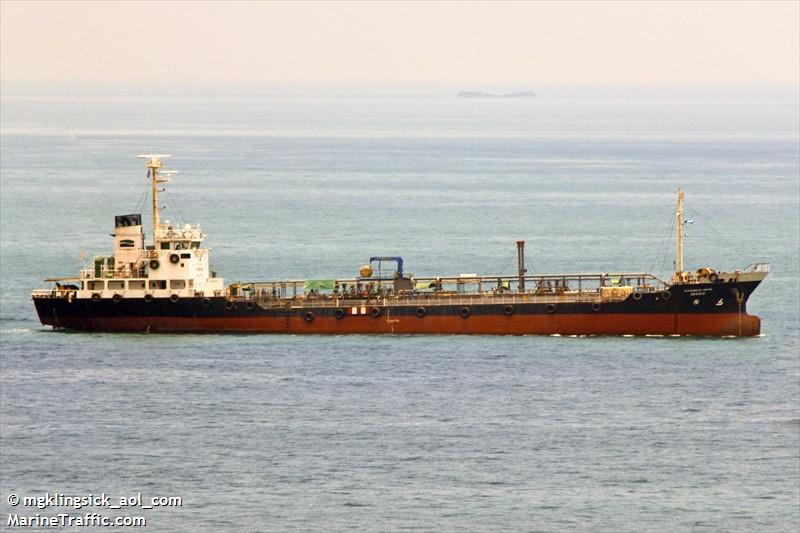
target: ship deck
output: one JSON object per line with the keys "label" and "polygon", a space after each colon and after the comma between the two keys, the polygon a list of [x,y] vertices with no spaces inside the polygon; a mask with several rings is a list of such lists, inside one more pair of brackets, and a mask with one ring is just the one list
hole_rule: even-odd
{"label": "ship deck", "polygon": [[294,280],[236,283],[231,285],[229,298],[234,301],[253,302],[264,308],[291,308],[354,307],[377,305],[384,307],[401,306],[440,306],[511,305],[527,303],[549,304],[566,303],[587,303],[621,301],[633,293],[643,294],[661,292],[669,287],[668,283],[648,273],[565,274],[545,276],[490,276],[466,275],[446,277],[414,277],[411,289],[397,290],[398,280],[394,278],[360,278],[325,280]]}

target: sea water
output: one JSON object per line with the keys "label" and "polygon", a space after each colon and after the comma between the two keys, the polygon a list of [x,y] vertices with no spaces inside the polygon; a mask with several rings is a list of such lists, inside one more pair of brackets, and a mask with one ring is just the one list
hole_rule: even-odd
{"label": "sea water", "polygon": [[[458,87],[168,87],[15,85],[3,88],[0,202],[0,505],[3,528],[10,514],[53,516],[65,511],[144,516],[151,531],[676,531],[796,531],[800,525],[800,366],[798,359],[800,126],[797,87],[658,88],[544,87],[535,98],[458,99]],[[568,337],[128,335],[54,332],[39,325],[29,294],[48,276],[74,275],[93,255],[112,253],[113,215],[141,212],[149,222],[146,169],[134,155],[171,152],[166,166],[180,171],[167,186],[165,220],[203,225],[214,270],[228,281],[352,277],[371,255],[400,255],[408,272],[419,275],[515,274],[515,240],[525,239],[529,273],[649,271],[668,279],[675,259],[674,213],[677,188],[686,191],[686,266],[732,269],[769,261],[774,268],[747,306],[763,319],[763,336],[749,339]],[[8,499],[57,494],[181,498],[181,506],[134,510],[35,508]]]}

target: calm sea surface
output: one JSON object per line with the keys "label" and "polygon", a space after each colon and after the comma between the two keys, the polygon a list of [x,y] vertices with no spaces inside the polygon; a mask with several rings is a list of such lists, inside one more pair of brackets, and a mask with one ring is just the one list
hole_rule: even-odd
{"label": "calm sea surface", "polygon": [[[7,496],[71,495],[180,496],[182,507],[99,512],[146,516],[149,531],[660,531],[797,531],[800,526],[800,371],[799,359],[800,119],[797,88],[656,89],[542,88],[534,99],[457,99],[458,88],[178,88],[10,86],[2,89],[0,231],[0,530],[12,514],[55,516],[67,508],[11,507]],[[166,219],[203,224],[214,267],[227,281],[352,276],[370,255],[402,255],[408,271],[421,275],[514,273],[516,239],[525,239],[531,272],[647,270],[667,277],[674,264],[674,237],[669,231],[678,186],[687,193],[687,267],[739,268],[758,261],[772,262],[773,272],[751,298],[749,311],[763,317],[763,337],[753,339],[355,336],[346,337],[74,334],[48,331],[39,325],[29,295],[47,276],[76,274],[85,256],[111,252],[114,215],[141,211],[147,174],[138,153],[173,153]]]}

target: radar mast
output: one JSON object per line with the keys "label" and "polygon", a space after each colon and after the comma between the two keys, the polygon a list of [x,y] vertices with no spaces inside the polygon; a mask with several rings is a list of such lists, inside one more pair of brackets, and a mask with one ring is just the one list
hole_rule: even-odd
{"label": "radar mast", "polygon": [[156,244],[157,232],[160,227],[160,210],[164,208],[158,205],[158,193],[164,190],[159,191],[158,184],[162,183],[166,183],[170,181],[169,175],[175,172],[164,171],[165,177],[159,176],[159,170],[163,165],[162,159],[170,156],[170,154],[149,154],[147,155],[138,155],[137,158],[143,159],[147,159],[148,176],[151,178],[152,198],[152,219],[153,243]]}

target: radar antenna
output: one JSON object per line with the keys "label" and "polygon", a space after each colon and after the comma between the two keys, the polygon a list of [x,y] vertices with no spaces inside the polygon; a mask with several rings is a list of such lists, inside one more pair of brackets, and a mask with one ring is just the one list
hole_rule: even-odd
{"label": "radar antenna", "polygon": [[159,170],[163,165],[162,159],[170,157],[170,154],[147,154],[145,155],[137,155],[137,158],[143,159],[147,159],[148,176],[151,178],[152,192],[152,204],[153,242],[156,246],[156,238],[157,232],[160,227],[160,210],[164,208],[158,205],[158,192],[159,194],[158,184],[162,183],[166,183],[170,181],[169,176],[176,171],[163,171],[164,177],[159,176]]}

